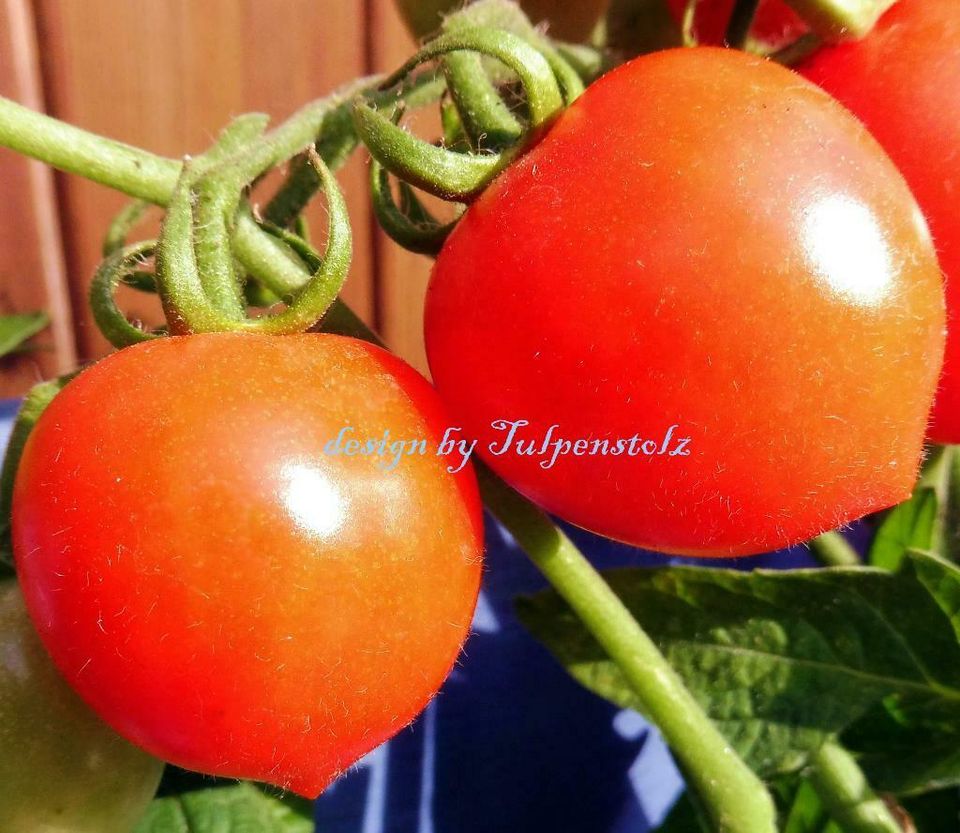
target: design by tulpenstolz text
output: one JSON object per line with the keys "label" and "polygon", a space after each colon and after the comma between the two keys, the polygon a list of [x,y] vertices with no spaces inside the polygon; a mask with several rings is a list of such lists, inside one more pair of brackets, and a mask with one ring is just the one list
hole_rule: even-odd
{"label": "design by tulpenstolz text", "polygon": [[[565,456],[656,457],[689,457],[691,438],[682,436],[680,424],[669,425],[659,438],[644,437],[637,433],[627,437],[571,438],[562,436],[559,424],[554,424],[541,434],[527,430],[531,424],[525,419],[510,420],[500,419],[492,422],[491,426],[500,435],[487,445],[487,453],[496,458],[511,454],[536,458],[543,469],[551,469]],[[465,438],[461,427],[447,427],[438,443],[422,438],[395,438],[386,430],[378,437],[358,436],[354,426],[346,425],[323,448],[325,454],[332,456],[359,456],[376,458],[378,466],[386,471],[396,469],[405,457],[433,455],[450,458],[449,473],[457,473],[464,468],[477,447],[479,441]]]}

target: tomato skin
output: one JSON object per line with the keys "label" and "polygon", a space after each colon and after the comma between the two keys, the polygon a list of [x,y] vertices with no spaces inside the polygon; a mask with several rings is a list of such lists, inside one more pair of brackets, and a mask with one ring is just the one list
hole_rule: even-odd
{"label": "tomato skin", "polygon": [[[645,55],[599,79],[562,115],[541,143],[494,181],[465,214],[435,263],[427,298],[424,335],[434,382],[455,417],[479,440],[478,450],[506,480],[549,511],[600,534],[656,550],[684,555],[733,556],[778,549],[905,499],[914,483],[944,341],[944,304],[940,274],[925,224],[902,178],[863,127],[830,98],[783,67],[731,50],[696,48]],[[688,457],[566,454],[549,470],[540,458],[488,452],[505,434],[490,427],[498,419],[530,421],[525,437],[542,438],[554,423],[567,438],[664,437],[670,426],[690,440]]]}
{"label": "tomato skin", "polygon": [[157,340],[115,353],[71,381],[45,412],[28,440],[15,483],[13,521],[15,555],[30,613],[54,660],[71,685],[119,732],[163,759],[201,772],[266,781],[311,797],[365,753],[406,725],[428,702],[449,672],[468,631],[479,585],[482,544],[481,509],[472,472],[447,473],[450,461],[435,454],[406,457],[391,471],[377,457],[325,453],[324,446],[348,424],[358,438],[437,439],[448,423],[434,391],[418,373],[381,349],[352,339],[318,334],[279,337],[219,334]]}
{"label": "tomato skin", "polygon": [[[809,28],[795,11],[781,0],[761,0],[750,32],[751,36],[766,47],[772,49],[782,48],[808,32]],[[694,34],[700,44],[721,46],[724,42],[727,26],[733,11],[735,0],[702,0],[698,5],[694,20]],[[682,23],[687,6],[687,0],[667,0],[671,14],[678,23]]]}
{"label": "tomato skin", "polygon": [[[581,41],[589,36],[609,4],[609,0],[520,0],[520,5],[534,24],[548,22],[550,35],[562,40]],[[411,32],[416,38],[424,38],[434,33],[439,27],[443,16],[455,11],[465,4],[461,0],[396,0],[398,9]]]}
{"label": "tomato skin", "polygon": [[15,580],[0,581],[0,747],[5,751],[0,760],[0,828],[6,833],[129,833],[142,816],[157,789],[164,763],[145,754],[106,726],[67,685],[51,662],[27,615],[22,595]]}
{"label": "tomato skin", "polygon": [[[796,69],[836,97],[865,123],[904,175],[928,220],[947,282],[948,309],[952,323],[960,317],[960,211],[957,207],[960,179],[960,6],[953,0],[900,0],[880,21],[872,33],[861,41],[820,49]],[[954,325],[948,337],[944,374],[933,412],[930,440],[943,443],[960,443],[960,337]]]}

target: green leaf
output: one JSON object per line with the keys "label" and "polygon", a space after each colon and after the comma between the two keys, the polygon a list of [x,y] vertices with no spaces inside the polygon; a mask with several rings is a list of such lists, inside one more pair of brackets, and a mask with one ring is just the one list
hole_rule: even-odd
{"label": "green leaf", "polygon": [[912,550],[908,555],[911,566],[917,579],[927,590],[948,618],[954,630],[956,637],[960,642],[960,568],[952,563],[933,554]]}
{"label": "green leaf", "polygon": [[0,564],[11,569],[13,562],[12,546],[10,538],[12,492],[18,466],[25,444],[34,426],[51,401],[76,374],[74,373],[35,385],[26,395],[19,410],[13,426],[0,472]]}
{"label": "green leaf", "polygon": [[25,341],[45,328],[49,323],[49,317],[44,311],[30,313],[0,316],[0,357],[5,356],[15,351],[22,346]]}
{"label": "green leaf", "polygon": [[868,560],[871,565],[885,570],[894,571],[899,570],[908,549],[929,550],[932,544],[935,526],[939,514],[940,502],[936,489],[920,487],[909,500],[896,506],[886,517],[879,528],[869,553]]}
{"label": "green leaf", "polygon": [[[935,581],[942,585],[945,562],[917,554],[924,581],[911,569],[897,574],[866,568],[742,572],[707,568],[629,569],[606,572],[606,579],[658,645],[738,753],[764,778],[798,770],[825,740],[865,717],[880,701],[911,704],[910,721],[935,722],[953,738],[960,725],[960,645],[946,609],[949,598],[937,599],[927,587]],[[640,703],[617,669],[558,596],[549,591],[518,602],[520,618],[581,684],[623,707],[640,709]],[[960,782],[960,761],[943,761],[942,750],[914,749],[915,764],[935,765],[939,775]]]}
{"label": "green leaf", "polygon": [[909,549],[928,551],[953,561],[960,561],[960,448],[953,446],[932,447],[913,495],[909,500],[895,507],[887,514],[876,535],[868,556],[868,562],[874,566],[895,571],[901,567]]}
{"label": "green leaf", "polygon": [[813,786],[804,779],[792,778],[778,786],[774,791],[782,818],[781,825],[782,833],[843,833],[836,823],[831,820]]}
{"label": "green leaf", "polygon": [[155,800],[144,817],[133,833],[313,833],[315,826],[309,814],[277,797],[266,793],[253,784],[245,782],[231,786],[211,788]]}
{"label": "green leaf", "polygon": [[[900,794],[920,793],[935,788],[960,783],[960,705],[955,692],[947,690],[908,690],[885,698],[877,704],[843,735],[844,743],[855,753],[875,788]],[[904,578],[912,579],[926,590],[953,632],[955,639],[960,639],[960,567],[930,554],[910,552],[904,564]],[[956,662],[945,654],[941,663]],[[904,607],[903,615],[908,617],[909,611]]]}

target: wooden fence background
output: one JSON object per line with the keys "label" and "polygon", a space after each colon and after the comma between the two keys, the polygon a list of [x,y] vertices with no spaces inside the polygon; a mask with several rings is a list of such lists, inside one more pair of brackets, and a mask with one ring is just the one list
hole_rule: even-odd
{"label": "wooden fence background", "polygon": [[[202,150],[233,115],[252,110],[282,118],[307,101],[359,75],[395,68],[414,47],[389,0],[45,0],[0,0],[0,94],[96,132],[174,157]],[[40,378],[48,378],[109,351],[87,312],[86,293],[109,218],[126,202],[124,197],[78,178],[54,172],[0,148],[0,314],[47,309],[53,325],[33,340],[29,351],[0,361],[0,396],[18,395]],[[355,237],[355,258],[344,296],[405,358],[424,370],[419,318],[430,263],[386,241],[371,219],[366,189],[365,160],[358,155],[339,176],[349,198]]]}

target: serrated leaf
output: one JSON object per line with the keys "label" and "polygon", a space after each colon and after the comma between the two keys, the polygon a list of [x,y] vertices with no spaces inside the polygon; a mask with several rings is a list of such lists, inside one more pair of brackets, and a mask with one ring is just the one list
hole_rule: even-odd
{"label": "serrated leaf", "polygon": [[[902,794],[918,793],[938,787],[960,783],[960,702],[947,691],[932,692],[915,690],[898,693],[885,698],[846,731],[843,742],[858,755],[860,763],[877,789]],[[960,640],[960,567],[930,554],[910,552],[904,564],[904,578],[911,578],[924,588],[941,612],[956,638]],[[947,656],[942,662],[951,662]]]}
{"label": "serrated leaf", "polygon": [[[654,570],[631,569],[606,572],[606,579],[658,645],[739,754],[764,778],[799,769],[822,742],[860,719],[884,698],[923,705],[923,715],[946,722],[955,730],[960,724],[960,652],[953,626],[939,604],[911,570],[898,575],[867,568],[742,572],[730,570],[685,567]],[[641,705],[616,668],[559,597],[548,591],[518,604],[521,620],[583,685],[621,706],[640,709]],[[960,765],[951,770],[951,777],[960,778]]]}
{"label": "serrated leaf", "polygon": [[949,620],[954,630],[956,637],[960,642],[960,568],[952,563],[933,554],[912,550],[908,555],[913,572],[917,579],[927,590]]}
{"label": "serrated leaf", "polygon": [[22,346],[25,341],[45,328],[49,323],[49,317],[44,311],[30,313],[0,316],[0,357],[8,355]]}
{"label": "serrated leaf", "polygon": [[13,562],[12,546],[10,539],[10,525],[13,487],[20,458],[30,433],[43,412],[57,394],[76,374],[70,374],[34,386],[25,396],[18,412],[11,432],[0,472],[0,564],[10,569]]}
{"label": "serrated leaf", "polygon": [[251,783],[242,783],[232,786],[207,789],[155,800],[144,817],[133,833],[313,833],[315,826],[312,820],[277,797],[267,794]]}

